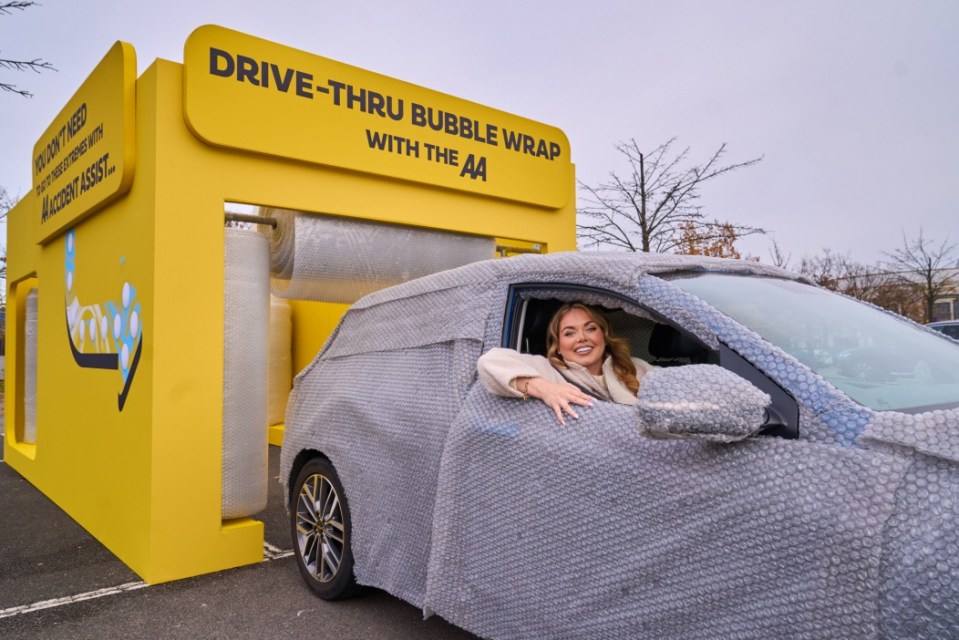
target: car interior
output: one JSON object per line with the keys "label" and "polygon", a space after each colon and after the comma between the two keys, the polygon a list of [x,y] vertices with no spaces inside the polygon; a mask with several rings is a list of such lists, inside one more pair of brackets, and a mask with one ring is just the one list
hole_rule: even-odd
{"label": "car interior", "polygon": [[[632,355],[657,366],[672,366],[688,364],[718,363],[718,353],[713,352],[696,339],[668,324],[657,321],[649,317],[642,317],[619,308],[600,307],[609,319],[614,335],[627,339],[631,346]],[[547,327],[556,310],[566,301],[554,298],[545,299],[527,298],[521,313],[517,335],[518,349],[522,352],[546,356]]]}

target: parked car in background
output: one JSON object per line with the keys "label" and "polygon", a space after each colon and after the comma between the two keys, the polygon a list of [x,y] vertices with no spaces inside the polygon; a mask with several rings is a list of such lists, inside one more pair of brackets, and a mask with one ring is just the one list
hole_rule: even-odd
{"label": "parked car in background", "polygon": [[898,346],[876,345],[876,346],[845,349],[834,356],[834,362],[839,373],[858,382],[893,382],[899,379],[912,380],[922,379],[924,369],[936,366],[911,351]]}
{"label": "parked car in background", "polygon": [[[895,315],[818,287],[799,276],[759,263],[673,255],[572,253],[488,260],[370,294],[352,306],[314,361],[296,377],[288,411],[279,477],[286,484],[296,561],[306,583],[323,599],[354,595],[358,584],[375,586],[481,636],[491,638],[867,638],[959,638],[959,344]],[[636,355],[658,366],[643,377],[636,407],[598,401],[561,427],[545,403],[492,396],[476,378],[476,358],[494,346],[544,354],[546,325],[557,306],[572,299],[601,307]],[[848,364],[851,350],[859,362],[889,368],[885,376]]]}
{"label": "parked car in background", "polygon": [[930,323],[925,325],[940,332],[952,338],[959,340],[959,320],[954,320],[952,321],[943,321]]}

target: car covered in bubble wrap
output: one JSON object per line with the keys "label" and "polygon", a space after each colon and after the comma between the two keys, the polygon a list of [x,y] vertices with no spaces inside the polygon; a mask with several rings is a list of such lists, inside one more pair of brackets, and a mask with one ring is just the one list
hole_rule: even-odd
{"label": "car covered in bubble wrap", "polygon": [[[421,278],[369,295],[352,306],[313,362],[297,376],[288,408],[280,474],[287,487],[295,558],[308,585],[324,599],[349,596],[359,584],[380,588],[485,638],[959,638],[959,345],[949,338],[890,313],[815,286],[797,275],[759,263],[673,255],[568,253],[492,260]],[[598,401],[562,427],[546,404],[492,396],[477,379],[476,359],[493,346],[544,354],[546,325],[555,308],[573,299],[605,309],[615,333],[629,339],[633,354],[657,366],[643,378],[635,407]],[[836,364],[842,352],[882,355],[892,347],[908,359],[873,358],[871,370],[846,371]]]}

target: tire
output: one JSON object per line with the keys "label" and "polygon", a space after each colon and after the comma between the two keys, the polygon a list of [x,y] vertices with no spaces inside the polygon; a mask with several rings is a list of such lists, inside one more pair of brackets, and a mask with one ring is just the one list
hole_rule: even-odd
{"label": "tire", "polygon": [[354,596],[358,589],[353,572],[353,558],[351,548],[351,521],[347,501],[340,481],[332,464],[324,458],[316,457],[307,462],[299,473],[293,486],[290,514],[293,548],[299,570],[307,584],[318,597],[325,600],[339,600]]}

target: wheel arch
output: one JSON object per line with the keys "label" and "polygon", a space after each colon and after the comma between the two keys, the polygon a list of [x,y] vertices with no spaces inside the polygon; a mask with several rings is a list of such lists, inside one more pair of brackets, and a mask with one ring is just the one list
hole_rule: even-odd
{"label": "wheel arch", "polygon": [[321,458],[326,460],[333,466],[332,460],[322,452],[316,449],[307,448],[302,450],[297,453],[291,465],[288,475],[285,480],[286,494],[286,503],[287,507],[292,506],[294,486],[295,482],[304,466],[311,460],[317,458]]}

